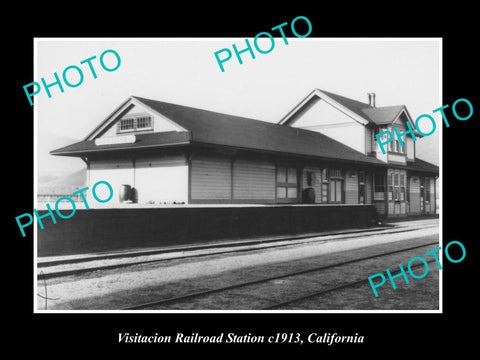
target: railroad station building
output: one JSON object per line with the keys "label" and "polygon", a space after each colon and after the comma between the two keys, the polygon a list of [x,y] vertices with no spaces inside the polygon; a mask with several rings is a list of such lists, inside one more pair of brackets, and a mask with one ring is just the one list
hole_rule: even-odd
{"label": "railroad station building", "polygon": [[[97,181],[106,180],[113,186],[115,197],[105,205],[89,201],[93,205],[115,208],[174,205],[210,204],[259,204],[374,205],[378,214],[384,217],[430,214],[436,213],[436,180],[439,174],[439,167],[416,157],[415,143],[409,133],[404,138],[405,146],[400,146],[398,140],[390,142],[387,154],[382,154],[375,135],[394,126],[404,132],[408,121],[414,129],[414,124],[405,105],[375,107],[375,94],[369,94],[369,103],[364,103],[319,89],[315,89],[277,123],[273,123],[132,96],[121,104],[82,141],[51,151],[52,155],[80,157],[87,165],[87,185],[90,189]],[[420,142],[421,134],[414,133]]]}

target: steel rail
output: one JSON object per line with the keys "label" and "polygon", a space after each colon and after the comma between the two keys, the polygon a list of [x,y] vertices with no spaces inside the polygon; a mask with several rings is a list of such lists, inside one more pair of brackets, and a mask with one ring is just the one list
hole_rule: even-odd
{"label": "steel rail", "polygon": [[[367,256],[328,265],[316,267],[288,273],[273,276],[256,280],[244,282],[222,287],[201,291],[191,293],[170,298],[132,305],[119,310],[138,310],[146,308],[153,307],[160,305],[165,305],[184,301],[190,299],[209,295],[243,287],[264,283],[275,280],[304,274],[329,269],[354,263],[391,255],[431,245],[438,245],[438,242],[433,242],[387,252]],[[344,285],[338,287],[338,289],[345,287]],[[330,290],[328,291],[334,291],[336,288]],[[364,279],[360,281],[366,281]]]}
{"label": "steel rail", "polygon": [[[279,248],[283,247],[300,245],[304,244],[325,241],[329,241],[324,239],[306,240],[310,237],[293,237],[289,238],[283,238],[279,240],[272,240],[260,241],[253,244],[243,244],[243,246],[252,246],[273,243],[269,245],[260,248],[254,247],[240,248],[236,248],[241,245],[228,244],[234,249],[225,250],[212,253],[190,254],[169,258],[146,260],[97,266],[81,268],[47,272],[42,272],[37,274],[37,280],[49,279],[75,275],[79,275],[96,271],[110,270],[114,269],[159,262],[164,262],[173,260],[194,258],[232,253],[236,253],[254,251],[261,249]],[[396,231],[387,232],[387,234],[392,234],[419,230],[415,228],[413,229],[396,229]],[[363,232],[358,234],[354,233],[341,238],[341,240],[365,236]],[[63,263],[56,261],[56,265],[59,265],[72,263],[71,258]],[[283,244],[276,244],[276,242],[288,242]],[[132,257],[132,255],[128,254],[123,257]],[[103,260],[101,259],[93,259],[88,261]],[[227,246],[219,246],[218,248],[222,248]],[[163,253],[169,253],[173,251],[167,251]],[[201,249],[192,249],[192,251],[197,250]],[[374,235],[379,235],[379,233],[375,233]],[[159,253],[149,255],[158,255]],[[145,254],[137,256],[146,256]]]}

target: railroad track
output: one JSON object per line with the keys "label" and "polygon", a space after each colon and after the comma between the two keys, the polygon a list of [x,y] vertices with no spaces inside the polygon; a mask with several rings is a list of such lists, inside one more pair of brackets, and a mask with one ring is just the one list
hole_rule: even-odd
{"label": "railroad track", "polygon": [[[45,268],[49,266],[68,265],[88,262],[89,261],[108,260],[126,258],[133,258],[141,256],[149,256],[162,255],[176,251],[182,252],[186,251],[191,253],[173,257],[143,260],[135,260],[127,262],[103,265],[53,271],[43,271],[37,274],[37,280],[42,280],[70,276],[75,276],[93,272],[117,269],[138,265],[164,262],[174,260],[194,258],[232,253],[255,251],[260,249],[254,245],[263,245],[262,249],[287,247],[314,242],[329,241],[322,239],[318,239],[319,236],[311,235],[292,236],[288,238],[261,240],[255,242],[243,243],[238,243],[232,242],[227,244],[198,246],[187,248],[179,248],[153,252],[146,252],[108,255],[95,257],[89,257],[78,259],[74,259],[56,260],[48,262],[39,263],[37,268]],[[388,234],[406,232],[418,230],[417,228],[405,228],[392,228],[371,230],[360,230],[341,237],[342,240],[365,236],[365,232],[374,231],[374,235],[381,234]],[[213,250],[213,252],[196,253],[194,255],[192,251],[201,250]],[[436,225],[424,227],[424,228],[435,227],[439,227]],[[329,234],[333,237],[337,234]],[[226,249],[216,251],[215,249]]]}
{"label": "railroad track", "polygon": [[[119,310],[138,310],[154,308],[164,305],[170,305],[204,297],[214,294],[218,294],[232,290],[259,284],[265,284],[272,281],[301,275],[325,270],[377,258],[396,254],[432,245],[438,245],[438,242],[433,242],[387,252],[385,252],[354,259],[328,265],[315,267],[268,277],[251,281],[244,282],[202,291],[194,292],[174,297],[147,302],[139,304],[135,304]],[[261,310],[270,310],[282,307],[300,301],[331,292],[341,290],[347,288],[354,287],[367,282],[366,277],[359,280],[312,292],[291,298],[285,301],[276,303],[260,309]],[[422,266],[422,264],[411,267],[414,268]],[[427,263],[436,262],[434,260]]]}

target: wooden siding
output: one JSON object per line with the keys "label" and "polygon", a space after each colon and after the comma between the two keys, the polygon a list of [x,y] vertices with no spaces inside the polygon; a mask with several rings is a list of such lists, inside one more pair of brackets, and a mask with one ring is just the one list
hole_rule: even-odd
{"label": "wooden siding", "polygon": [[365,138],[366,154],[368,154],[372,152],[374,150],[372,145],[373,139],[373,132],[371,128],[367,127],[365,129]]}
{"label": "wooden siding", "polygon": [[311,187],[314,189],[315,193],[315,203],[321,203],[322,201],[322,173],[320,168],[311,166],[308,166],[303,169],[302,180],[302,189],[305,189],[309,187],[307,183],[307,178],[306,173],[309,172],[313,172],[314,176],[313,179],[313,183]]}
{"label": "wooden siding", "polygon": [[136,159],[135,164],[135,168],[163,167],[180,166],[185,166],[187,163],[184,155],[169,155],[167,156],[163,156],[146,158],[142,158]]}
{"label": "wooden siding", "polygon": [[409,135],[407,138],[406,145],[406,149],[407,159],[410,160],[415,160],[415,143],[411,137]]}
{"label": "wooden siding", "polygon": [[194,157],[191,162],[191,200],[231,200],[231,162],[229,158],[221,157]]}
{"label": "wooden siding", "polygon": [[186,164],[185,156],[180,155],[174,156],[166,156],[150,158],[137,159],[135,163],[135,186],[137,193],[138,203],[142,204],[153,203],[157,204],[168,203],[187,203],[188,168]]}
{"label": "wooden siding", "polygon": [[385,202],[381,201],[383,202],[374,202],[373,204],[375,207],[378,213],[378,214],[383,215],[385,214]]}
{"label": "wooden siding", "polygon": [[388,162],[397,163],[404,165],[406,164],[406,156],[401,154],[395,154],[388,152]]}
{"label": "wooden siding", "polygon": [[295,121],[290,123],[290,126],[302,128],[321,133],[342,143],[364,154],[366,147],[365,143],[366,133],[365,126],[359,123],[351,117],[339,109],[323,100],[318,100],[308,110],[300,113]]}
{"label": "wooden siding", "polygon": [[236,159],[233,163],[233,200],[275,200],[275,166],[273,163],[251,160]]}
{"label": "wooden siding", "polygon": [[[91,207],[111,207],[120,204],[119,192],[123,184],[127,185],[134,186],[134,175],[133,160],[129,159],[118,159],[116,160],[99,160],[90,162],[89,171],[89,181],[88,185],[89,189],[92,189],[94,184],[99,181],[106,181],[111,185],[114,194],[111,200],[105,203],[94,201],[91,191],[87,191],[87,201]],[[109,197],[109,192],[107,187],[102,185],[96,189],[96,193],[99,198],[103,199]]]}
{"label": "wooden siding", "polygon": [[348,171],[346,172],[345,183],[345,203],[348,204],[358,204],[358,175],[356,171]]}

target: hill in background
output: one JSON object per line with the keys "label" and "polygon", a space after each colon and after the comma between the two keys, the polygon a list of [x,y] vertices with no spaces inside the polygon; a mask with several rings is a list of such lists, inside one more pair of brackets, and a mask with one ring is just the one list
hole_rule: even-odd
{"label": "hill in background", "polygon": [[48,152],[76,142],[80,140],[57,135],[51,132],[39,129],[37,136],[37,189],[38,194],[70,194],[74,191],[86,186],[86,165],[81,159],[69,157],[53,156]]}
{"label": "hill in background", "polygon": [[84,168],[62,176],[60,175],[56,175],[48,177],[42,180],[41,181],[40,177],[37,185],[37,191],[39,195],[54,194],[63,194],[68,195],[77,190],[86,186],[86,168]]}

